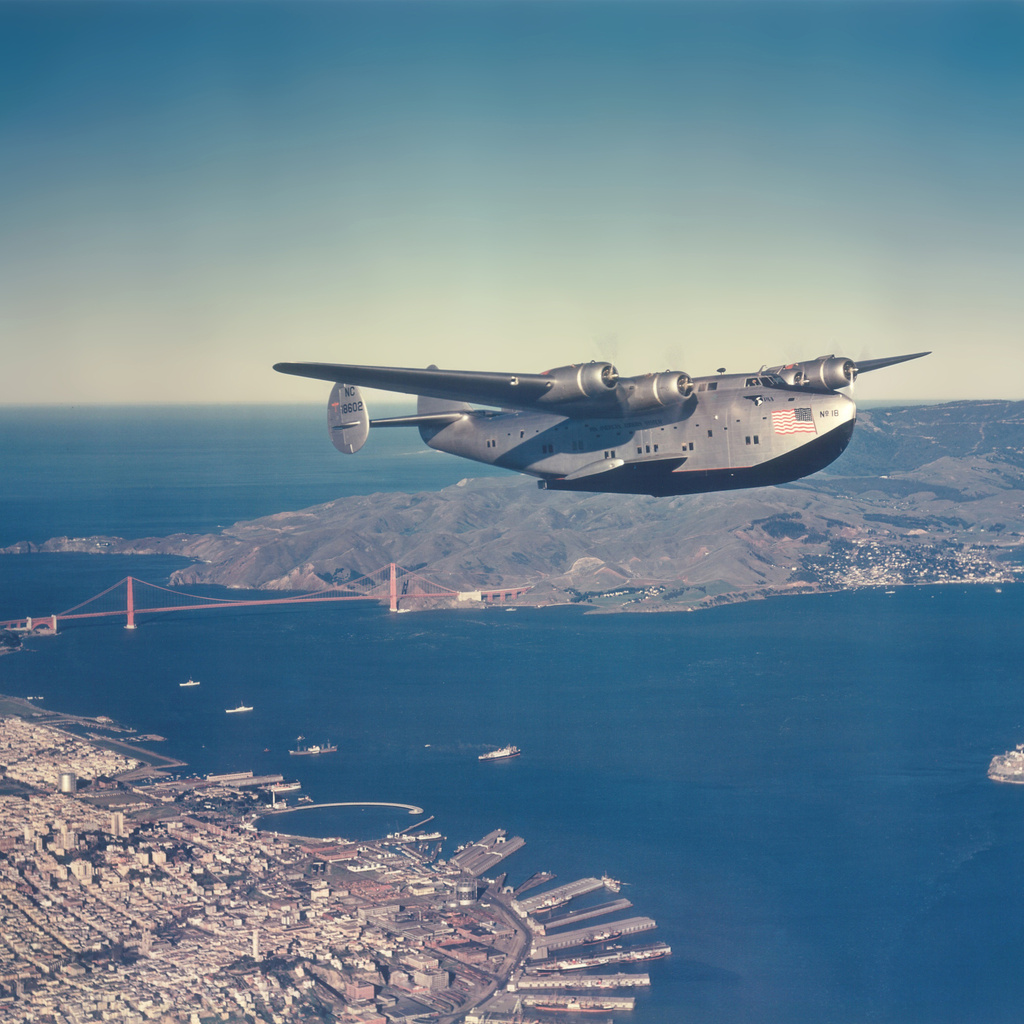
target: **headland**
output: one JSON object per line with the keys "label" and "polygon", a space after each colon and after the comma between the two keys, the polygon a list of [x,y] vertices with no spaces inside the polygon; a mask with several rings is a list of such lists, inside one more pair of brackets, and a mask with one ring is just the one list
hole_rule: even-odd
{"label": "headland", "polygon": [[[514,603],[527,606],[580,605],[595,611],[689,610],[737,601],[856,588],[953,583],[1003,583],[1017,578],[1024,538],[1024,402],[958,402],[861,412],[851,446],[829,470],[786,486],[672,498],[540,492],[524,477],[481,479],[431,492],[370,494],[235,524],[216,533],[143,538],[57,537],[39,545],[21,541],[2,550],[9,555],[38,551],[181,555],[193,561],[171,577],[174,585],[206,584],[289,593],[323,591],[394,562],[464,594],[496,588],[526,589]],[[471,601],[437,599],[431,606],[479,607]]]}

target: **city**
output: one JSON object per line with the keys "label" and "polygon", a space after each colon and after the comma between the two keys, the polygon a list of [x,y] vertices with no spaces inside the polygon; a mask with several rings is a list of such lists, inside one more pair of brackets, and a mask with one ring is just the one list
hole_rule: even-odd
{"label": "city", "polygon": [[[650,984],[646,973],[584,974],[585,968],[657,959],[671,952],[666,945],[609,946],[612,940],[656,928],[646,916],[593,923],[632,904],[621,898],[557,918],[541,917],[579,896],[620,887],[612,878],[586,878],[528,898],[522,893],[553,878],[539,872],[513,891],[504,885],[505,875],[484,877],[525,842],[498,829],[440,860],[441,833],[421,830],[427,820],[373,842],[293,837],[256,826],[268,822],[268,780],[245,772],[202,778],[173,777],[120,750],[129,745],[95,731],[119,728],[108,719],[92,720],[88,738],[37,719],[45,716],[24,701],[25,714],[0,717],[0,757],[3,763],[0,841],[0,1006],[6,1020],[59,1022],[264,1020],[268,1021],[333,1020],[356,1024],[414,1021],[521,1021],[525,1010],[631,1009],[634,997],[608,993]],[[585,945],[594,952],[565,960],[561,950]]]}

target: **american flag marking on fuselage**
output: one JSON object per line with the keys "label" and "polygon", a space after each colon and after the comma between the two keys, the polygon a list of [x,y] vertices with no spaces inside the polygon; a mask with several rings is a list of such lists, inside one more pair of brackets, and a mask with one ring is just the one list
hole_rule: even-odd
{"label": "american flag marking on fuselage", "polygon": [[796,408],[776,411],[771,412],[771,419],[774,430],[778,434],[788,434],[804,432],[811,433],[816,433],[816,428],[813,419],[812,410],[808,408]]}

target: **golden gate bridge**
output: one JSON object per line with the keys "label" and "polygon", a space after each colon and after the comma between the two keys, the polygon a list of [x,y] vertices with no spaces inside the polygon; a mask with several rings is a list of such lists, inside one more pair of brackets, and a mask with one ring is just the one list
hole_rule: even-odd
{"label": "golden gate bridge", "polygon": [[282,605],[292,605],[342,601],[371,601],[388,604],[390,611],[405,610],[419,602],[441,599],[458,602],[506,603],[519,597],[531,587],[523,586],[486,590],[459,591],[441,586],[416,572],[407,570],[392,562],[369,574],[318,591],[302,592],[279,597],[234,599],[197,595],[151,583],[129,576],[101,592],[60,613],[0,622],[0,628],[18,631],[47,630],[57,631],[59,622],[117,616],[125,617],[125,628],[136,629],[136,616],[172,612]]}

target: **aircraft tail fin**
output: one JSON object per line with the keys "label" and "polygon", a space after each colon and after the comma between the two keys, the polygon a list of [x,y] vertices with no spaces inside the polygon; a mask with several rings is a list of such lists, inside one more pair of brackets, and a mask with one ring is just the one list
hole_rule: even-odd
{"label": "aircraft tail fin", "polygon": [[361,448],[367,439],[369,428],[368,410],[358,387],[339,382],[335,384],[330,393],[327,414],[330,440],[336,449],[345,454],[353,454]]}

